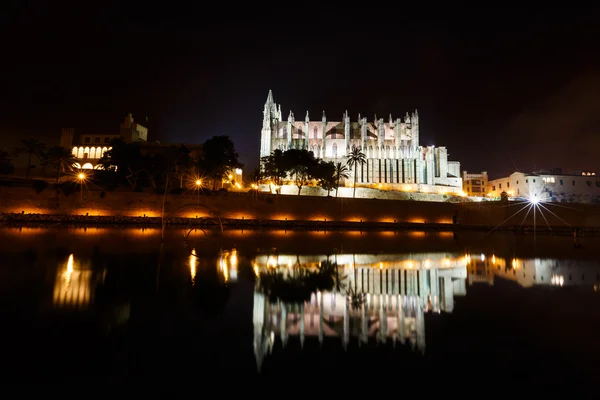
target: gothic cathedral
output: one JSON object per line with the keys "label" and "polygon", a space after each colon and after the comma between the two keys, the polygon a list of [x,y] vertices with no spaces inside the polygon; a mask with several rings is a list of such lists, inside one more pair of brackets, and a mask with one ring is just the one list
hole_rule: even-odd
{"label": "gothic cathedral", "polygon": [[[459,161],[448,161],[447,147],[425,146],[419,145],[419,116],[417,111],[404,117],[393,120],[391,114],[387,122],[382,118],[369,122],[359,114],[357,121],[352,122],[347,112],[343,114],[342,121],[328,121],[324,111],[321,120],[311,121],[307,112],[304,121],[296,121],[292,110],[288,116],[287,121],[283,121],[281,107],[274,102],[272,91],[269,91],[263,112],[263,125],[261,133],[261,142],[260,157],[269,156],[274,149],[286,150],[291,148],[306,149],[313,152],[316,157],[335,162],[344,162],[353,147],[361,148],[368,161],[350,172],[358,174],[356,182],[359,186],[370,187],[374,184],[383,184],[392,189],[396,188],[438,193],[455,192],[463,189]],[[353,174],[350,181],[354,181]]]}

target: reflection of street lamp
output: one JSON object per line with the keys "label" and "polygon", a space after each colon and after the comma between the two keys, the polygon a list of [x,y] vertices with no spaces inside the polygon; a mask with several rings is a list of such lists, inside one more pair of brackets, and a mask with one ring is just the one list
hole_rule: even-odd
{"label": "reflection of street lamp", "polygon": [[83,194],[82,187],[83,189],[83,184],[86,178],[86,175],[82,172],[80,172],[77,176],[78,181],[79,179],[80,189],[80,197],[82,201],[83,199]]}

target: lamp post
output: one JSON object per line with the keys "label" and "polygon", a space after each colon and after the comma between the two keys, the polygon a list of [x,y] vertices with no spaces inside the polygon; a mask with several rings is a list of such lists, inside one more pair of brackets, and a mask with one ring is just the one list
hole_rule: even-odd
{"label": "lamp post", "polygon": [[83,184],[86,178],[86,175],[82,172],[80,172],[77,176],[80,186],[80,196],[81,202],[83,199]]}
{"label": "lamp post", "polygon": [[202,185],[202,181],[201,179],[197,179],[195,182],[197,192],[198,206],[200,205],[200,199],[199,194],[200,196],[200,190]]}

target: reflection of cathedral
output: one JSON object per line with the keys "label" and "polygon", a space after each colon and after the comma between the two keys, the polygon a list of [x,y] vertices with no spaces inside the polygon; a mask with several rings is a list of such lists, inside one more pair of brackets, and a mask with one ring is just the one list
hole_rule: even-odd
{"label": "reflection of cathedral", "polygon": [[531,287],[537,285],[570,286],[584,286],[589,285],[595,291],[599,291],[600,277],[600,265],[597,260],[535,259],[521,259],[517,258],[509,259],[481,254],[476,256],[468,256],[468,262],[467,267],[469,272],[468,285],[478,282],[482,282],[493,285],[495,277],[511,280],[524,287]]}
{"label": "reflection of cathedral", "polygon": [[[339,337],[345,348],[352,337],[356,337],[359,343],[366,343],[370,337],[382,342],[390,341],[410,344],[421,351],[425,349],[424,312],[452,312],[454,295],[465,295],[466,258],[437,253],[425,253],[416,255],[404,254],[368,255],[339,255],[329,257],[330,261],[337,262],[345,288],[353,293],[364,293],[364,303],[354,304],[349,294],[336,292],[318,292],[312,295],[311,300],[302,304],[270,303],[262,293],[256,292],[254,296],[254,347],[259,369],[265,355],[270,351],[277,336],[285,346],[289,337],[297,337],[302,345],[306,337],[317,337],[321,343],[325,336]],[[275,256],[260,256],[255,259],[255,270],[258,274],[268,268],[281,268],[290,272],[299,266],[315,269],[326,256],[311,256],[279,255]]]}

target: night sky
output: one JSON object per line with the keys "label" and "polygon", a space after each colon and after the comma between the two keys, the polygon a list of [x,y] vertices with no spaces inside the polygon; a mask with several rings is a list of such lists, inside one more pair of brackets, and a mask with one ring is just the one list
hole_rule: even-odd
{"label": "night sky", "polygon": [[0,103],[0,147],[10,148],[21,138],[36,136],[51,144],[58,144],[61,127],[74,127],[77,132],[114,133],[127,112],[149,128],[150,141],[200,143],[213,135],[230,135],[247,167],[257,166],[263,106],[270,88],[286,119],[290,109],[302,120],[308,108],[313,119],[320,119],[323,109],[330,119],[340,120],[346,109],[355,122],[359,113],[373,122],[374,115],[387,119],[390,113],[395,118],[419,109],[422,145],[447,145],[451,159],[460,161],[464,170],[476,172],[486,170],[494,177],[516,171],[561,167],[565,170],[599,170],[600,85],[599,16],[598,9],[558,10],[443,9],[385,8],[377,9],[319,6],[286,8],[283,1],[274,8],[259,7],[240,9],[230,5],[223,9],[168,5],[150,2],[129,7],[105,1],[59,8],[51,2],[1,10],[0,21],[2,48]]}

